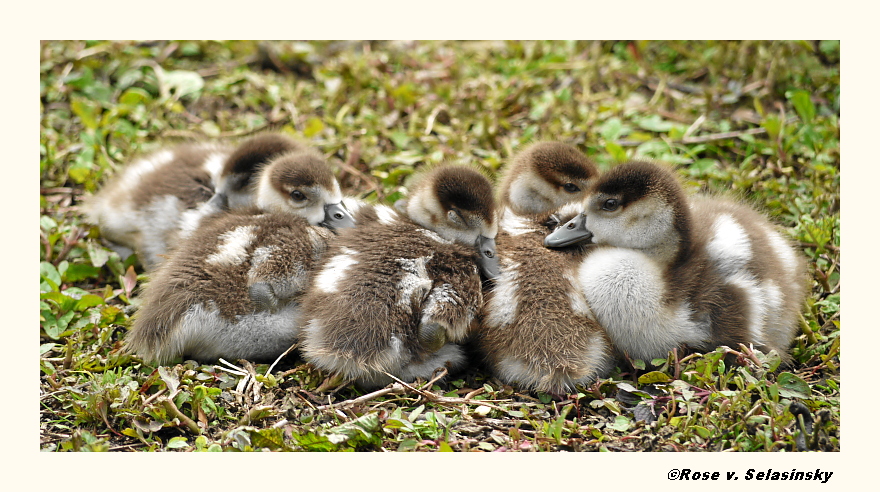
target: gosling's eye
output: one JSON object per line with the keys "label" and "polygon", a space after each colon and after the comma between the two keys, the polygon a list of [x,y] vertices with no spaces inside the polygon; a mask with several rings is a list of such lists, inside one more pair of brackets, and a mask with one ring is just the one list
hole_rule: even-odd
{"label": "gosling's eye", "polygon": [[296,201],[302,201],[306,199],[306,198],[305,194],[298,190],[294,190],[294,191],[290,193],[291,198]]}
{"label": "gosling's eye", "polygon": [[579,187],[573,183],[567,183],[563,185],[563,187],[566,192],[573,193],[580,191]]}
{"label": "gosling's eye", "polygon": [[619,203],[617,199],[607,199],[604,203],[602,207],[602,209],[608,211],[612,211],[616,210],[619,206]]}

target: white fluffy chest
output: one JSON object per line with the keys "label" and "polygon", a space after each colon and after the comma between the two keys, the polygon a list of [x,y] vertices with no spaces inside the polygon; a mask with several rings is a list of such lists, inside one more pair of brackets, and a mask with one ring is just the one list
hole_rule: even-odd
{"label": "white fluffy chest", "polygon": [[633,357],[647,360],[666,356],[668,351],[683,344],[700,345],[708,338],[708,326],[701,326],[691,320],[692,309],[686,301],[671,305],[664,301],[668,290],[673,287],[668,284],[661,267],[647,256],[634,250],[608,247],[600,249],[590,254],[579,266],[577,276],[587,302],[617,348]]}

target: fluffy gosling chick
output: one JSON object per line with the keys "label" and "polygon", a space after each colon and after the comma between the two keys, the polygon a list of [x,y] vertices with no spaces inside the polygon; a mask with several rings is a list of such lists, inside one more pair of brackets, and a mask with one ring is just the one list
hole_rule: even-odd
{"label": "fluffy gosling chick", "polygon": [[241,176],[249,172],[255,172],[258,167],[283,152],[301,149],[302,145],[280,134],[265,134],[243,141],[238,147],[217,143],[197,143],[185,144],[157,151],[133,162],[84,204],[84,210],[90,222],[98,225],[103,236],[114,244],[114,248],[123,258],[135,252],[146,270],[153,270],[160,264],[164,256],[182,239],[194,231],[203,218],[226,208],[226,195],[215,196],[215,189],[220,185],[222,190],[229,188],[230,204],[234,207],[247,205],[248,191],[235,188],[232,184],[245,182]]}
{"label": "fluffy gosling chick", "polygon": [[436,368],[445,367],[454,372],[465,364],[465,356],[458,342],[465,340],[482,302],[480,268],[488,277],[497,274],[494,241],[497,231],[496,211],[489,180],[468,167],[445,165],[424,173],[412,188],[403,213],[381,204],[370,211],[377,219],[340,234],[323,261],[303,302],[305,326],[302,332],[302,353],[307,360],[321,369],[341,375],[366,388],[388,384],[391,380],[385,372],[403,380],[430,377]]}
{"label": "fluffy gosling chick", "polygon": [[142,295],[143,301],[127,340],[127,347],[149,363],[164,364],[184,355],[200,361],[208,361],[220,358],[267,360],[277,357],[295,342],[301,319],[298,299],[311,280],[311,273],[326,249],[331,228],[352,226],[354,220],[340,204],[339,186],[322,157],[312,150],[282,154],[262,170],[256,201],[261,207],[227,212],[206,218],[201,225],[153,274]]}
{"label": "fluffy gosling chick", "polygon": [[797,329],[795,319],[805,294],[804,262],[765,218],[744,205],[702,197],[689,202],[672,172],[648,162],[629,162],[612,169],[599,179],[583,204],[586,211],[545,238],[548,246],[563,246],[586,240],[602,246],[584,258],[577,273],[586,299],[618,350],[644,360],[665,357],[670,349],[684,345],[708,351],[719,345],[753,344],[765,351],[775,350],[784,358]]}
{"label": "fluffy gosling chick", "polygon": [[610,341],[594,319],[576,277],[577,260],[583,252],[578,247],[568,250],[551,250],[543,247],[543,239],[557,224],[559,215],[569,218],[574,217],[591,183],[598,175],[597,167],[573,147],[560,143],[542,143],[531,147],[516,156],[509,165],[501,182],[502,218],[497,243],[501,272],[485,295],[478,345],[496,377],[508,384],[517,384],[531,390],[559,394],[585,384],[607,373],[613,363]]}

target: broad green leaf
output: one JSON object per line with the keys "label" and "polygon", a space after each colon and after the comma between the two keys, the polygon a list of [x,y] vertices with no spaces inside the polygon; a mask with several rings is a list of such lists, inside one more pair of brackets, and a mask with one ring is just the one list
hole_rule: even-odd
{"label": "broad green leaf", "polygon": [[65,282],[71,283],[94,277],[100,272],[100,268],[85,264],[71,264],[65,272],[63,278]]}
{"label": "broad green leaf", "polygon": [[704,427],[700,426],[693,426],[692,428],[700,437],[704,439],[708,439],[711,435],[711,431],[708,429]]}
{"label": "broad green leaf", "polygon": [[128,106],[136,106],[151,101],[151,95],[146,91],[137,87],[130,87],[123,92],[119,99],[119,103]]}
{"label": "broad green leaf", "polygon": [[80,120],[86,128],[94,130],[98,125],[101,108],[94,103],[86,99],[78,98],[73,98],[70,104],[71,110]]}
{"label": "broad green leaf", "polygon": [[41,277],[51,281],[55,284],[55,288],[61,284],[61,277],[58,271],[55,266],[48,262],[40,262],[40,273]]}
{"label": "broad green leaf", "polygon": [[613,159],[618,162],[623,162],[627,160],[626,152],[623,147],[616,143],[612,142],[606,142],[605,147],[606,151],[610,154]]}
{"label": "broad green leaf", "polygon": [[633,425],[630,419],[622,415],[618,415],[612,424],[607,425],[608,428],[622,432],[626,431]]}
{"label": "broad green leaf", "polygon": [[800,118],[803,122],[808,124],[812,122],[815,116],[815,107],[811,100],[810,93],[804,90],[790,90],[785,93],[786,98],[790,100]]}
{"label": "broad green leaf", "polygon": [[104,248],[90,241],[88,242],[86,247],[91,263],[95,267],[102,267],[108,260],[110,256],[110,252]]}
{"label": "broad green leaf", "polygon": [[74,310],[81,312],[91,307],[98,306],[104,304],[105,302],[103,298],[99,296],[91,294],[84,295],[74,306]]}
{"label": "broad green leaf", "polygon": [[72,180],[78,184],[82,184],[92,179],[94,175],[93,163],[78,159],[78,161],[68,169],[68,175]]}
{"label": "broad green leaf", "polygon": [[637,121],[638,126],[646,130],[661,133],[667,132],[676,126],[674,123],[663,120],[658,114],[653,114],[642,118]]}
{"label": "broad green leaf", "polygon": [[58,226],[57,222],[50,217],[41,214],[40,221],[40,225],[42,230],[50,231],[56,229]]}
{"label": "broad green leaf", "polygon": [[312,117],[306,123],[303,133],[306,137],[311,138],[319,133],[324,130],[324,125],[322,121],[318,118]]}
{"label": "broad green leaf", "polygon": [[423,411],[424,411],[425,407],[424,405],[421,405],[412,411],[408,417],[409,422],[414,422]]}
{"label": "broad green leaf", "polygon": [[767,132],[768,136],[770,140],[776,140],[780,132],[782,127],[780,119],[774,115],[769,115],[761,120],[761,125]]}
{"label": "broad green leaf", "polygon": [[624,134],[624,127],[620,118],[612,117],[603,123],[599,129],[600,136],[607,142],[616,141]]}
{"label": "broad green leaf", "polygon": [[178,98],[200,91],[204,86],[204,80],[198,73],[190,71],[180,70],[172,70],[164,73],[164,81],[170,89],[174,91],[174,95]]}
{"label": "broad green leaf", "polygon": [[653,371],[647,373],[640,376],[638,380],[640,384],[647,384],[668,382],[672,380],[668,375],[662,372],[657,371]]}
{"label": "broad green leaf", "polygon": [[185,437],[176,436],[170,439],[167,444],[166,447],[170,449],[177,449],[189,447],[189,445]]}
{"label": "broad green leaf", "polygon": [[777,378],[779,389],[779,394],[787,398],[810,398],[811,392],[809,385],[804,380],[789,372],[782,372]]}
{"label": "broad green leaf", "polygon": [[406,132],[400,131],[394,131],[389,134],[389,138],[397,147],[401,149],[405,149],[408,145],[411,139]]}
{"label": "broad green leaf", "polygon": [[60,347],[60,345],[53,343],[46,343],[40,345],[40,354],[41,356],[46,353],[56,348],[56,347]]}
{"label": "broad green leaf", "polygon": [[272,450],[285,450],[289,447],[284,443],[283,429],[279,428],[270,428],[264,429],[250,431],[250,436],[253,448],[268,448]]}

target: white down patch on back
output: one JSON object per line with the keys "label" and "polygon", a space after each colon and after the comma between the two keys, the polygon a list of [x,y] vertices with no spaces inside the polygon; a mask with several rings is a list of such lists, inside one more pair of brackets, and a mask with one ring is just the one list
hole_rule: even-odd
{"label": "white down patch on back", "polygon": [[231,231],[225,232],[219,236],[221,242],[218,246],[217,251],[209,256],[206,260],[207,263],[218,266],[231,266],[240,264],[247,259],[248,255],[247,249],[256,239],[255,232],[255,226],[251,225],[237,227]]}
{"label": "white down patch on back", "polygon": [[149,205],[140,211],[142,239],[139,252],[142,256],[141,260],[148,269],[152,269],[162,261],[161,255],[165,255],[169,246],[168,241],[174,241],[179,223],[180,213],[180,204],[178,198],[172,195],[161,195],[153,198]]}
{"label": "white down patch on back", "polygon": [[157,152],[134,162],[126,168],[121,178],[121,187],[128,190],[132,190],[138,187],[142,178],[146,175],[167,164],[175,157],[174,151],[166,149]]}
{"label": "white down patch on back", "polygon": [[399,215],[390,207],[383,205],[377,205],[374,209],[377,215],[379,223],[385,225],[391,225],[395,223]]}
{"label": "white down patch on back", "polygon": [[315,284],[316,288],[325,293],[334,293],[338,291],[338,287],[337,282],[346,276],[347,270],[352,266],[358,264],[356,257],[358,252],[346,247],[342,247],[340,253],[329,259],[315,278]]}
{"label": "white down patch on back", "polygon": [[192,234],[197,229],[201,222],[205,217],[219,213],[223,210],[216,205],[205,202],[192,209],[188,209],[181,214],[179,229],[179,238],[185,238]]}
{"label": "white down patch on back", "polygon": [[594,312],[599,323],[605,328],[615,347],[633,357],[645,360],[666,356],[670,350],[683,344],[700,347],[708,338],[707,328],[691,320],[691,313],[688,304],[668,305],[663,301],[667,287],[662,269],[646,255],[636,251],[618,248],[604,248],[591,253],[581,264],[578,270],[578,277],[587,302]]}
{"label": "white down patch on back", "polygon": [[418,229],[419,233],[420,232],[428,238],[439,243],[444,244],[452,244],[452,242],[445,239],[436,233],[427,229]]}
{"label": "white down patch on back", "polygon": [[202,166],[204,170],[208,172],[215,187],[217,187],[219,183],[221,174],[225,161],[229,154],[222,152],[214,152],[209,155]]}
{"label": "white down patch on back", "polygon": [[[444,307],[449,305],[456,306],[460,305],[461,299],[458,293],[451,284],[445,283],[432,288],[422,309],[422,316],[420,322],[423,324],[430,322],[433,318],[439,314]],[[447,335],[450,341],[455,342],[461,341],[465,337],[468,327],[473,320],[476,313],[469,309],[467,309],[466,315],[453,320],[452,325],[447,327]]]}
{"label": "white down patch on back", "polygon": [[413,303],[420,305],[430,291],[432,286],[432,281],[427,272],[426,267],[427,262],[431,260],[433,255],[413,259],[399,258],[395,260],[400,266],[403,274],[397,285],[397,290],[399,294],[397,305],[405,308],[410,312],[412,312]]}
{"label": "white down patch on back", "polygon": [[500,327],[512,324],[515,321],[519,303],[518,294],[518,282],[520,263],[515,262],[509,258],[501,256],[500,261],[501,273],[494,281],[494,287],[490,298],[487,304],[487,314],[483,322],[490,327]]}
{"label": "white down patch on back", "polygon": [[726,279],[727,283],[739,288],[746,301],[744,306],[748,323],[749,340],[756,345],[767,343],[766,335],[764,329],[768,314],[768,295],[772,294],[767,289],[768,285],[766,283],[759,283],[753,275],[746,271],[740,271]]}
{"label": "white down patch on back", "polygon": [[725,214],[717,217],[712,226],[713,235],[707,246],[707,251],[721,273],[726,276],[731,276],[743,269],[752,258],[752,247],[746,230],[730,215]]}
{"label": "white down patch on back", "polygon": [[501,220],[498,227],[512,236],[517,236],[534,231],[534,224],[526,217],[515,214],[510,208],[505,208],[502,214]]}
{"label": "white down patch on back", "polygon": [[797,277],[802,273],[798,271],[798,261],[792,248],[788,242],[776,231],[768,228],[767,233],[767,238],[769,243],[775,254],[780,260],[786,271],[791,272]]}
{"label": "white down patch on back", "polygon": [[254,249],[254,250],[251,254],[251,266],[248,272],[248,279],[250,283],[257,282],[260,276],[258,272],[259,272],[260,267],[270,259],[277,249],[277,246],[262,246]]}

